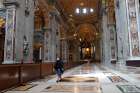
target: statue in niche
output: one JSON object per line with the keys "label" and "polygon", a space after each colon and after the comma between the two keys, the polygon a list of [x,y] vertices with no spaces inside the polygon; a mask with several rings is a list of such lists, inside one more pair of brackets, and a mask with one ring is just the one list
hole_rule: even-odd
{"label": "statue in niche", "polygon": [[23,40],[23,52],[24,56],[27,56],[29,51],[29,42],[27,41],[27,37],[25,35],[23,38],[24,42]]}
{"label": "statue in niche", "polygon": [[132,55],[135,56],[139,56],[140,55],[138,46],[136,45],[135,44],[132,51]]}
{"label": "statue in niche", "polygon": [[25,16],[29,16],[30,13],[29,8],[29,0],[26,0],[25,3]]}
{"label": "statue in niche", "polygon": [[8,40],[7,38],[7,46],[6,55],[6,59],[9,60],[11,56],[11,50],[12,44],[12,40]]}
{"label": "statue in niche", "polygon": [[120,6],[120,1],[118,0],[116,2],[116,6],[119,10]]}

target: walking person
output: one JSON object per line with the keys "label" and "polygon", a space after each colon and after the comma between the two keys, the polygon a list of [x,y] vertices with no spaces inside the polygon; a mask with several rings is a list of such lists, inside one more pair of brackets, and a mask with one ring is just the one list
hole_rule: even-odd
{"label": "walking person", "polygon": [[54,66],[55,71],[57,75],[57,82],[59,82],[61,80],[62,76],[62,75],[64,71],[63,65],[64,65],[62,60],[59,58],[58,57]]}

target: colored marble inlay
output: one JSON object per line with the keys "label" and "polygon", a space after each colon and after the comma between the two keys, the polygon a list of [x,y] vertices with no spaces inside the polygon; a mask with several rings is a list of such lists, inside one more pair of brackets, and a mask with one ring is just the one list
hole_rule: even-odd
{"label": "colored marble inlay", "polygon": [[94,77],[90,77],[76,76],[68,76],[70,77],[65,77],[61,79],[61,82],[98,82],[99,81],[98,78]]}
{"label": "colored marble inlay", "polygon": [[48,88],[44,88],[46,89],[41,92],[52,92],[56,93],[60,92],[64,92],[77,93],[102,93],[101,90],[102,89],[98,86],[94,86],[84,85],[86,86],[82,85],[78,86],[70,85],[54,85],[50,86],[46,87]]}
{"label": "colored marble inlay", "polygon": [[132,52],[132,56],[140,56],[139,43],[138,29],[137,20],[137,13],[136,4],[136,0],[128,0],[128,11],[129,19],[130,33],[129,32],[130,36],[130,38],[131,42],[130,40],[131,46],[130,45]]}
{"label": "colored marble inlay", "polygon": [[128,82],[128,81],[119,76],[108,76],[108,77],[113,83],[124,82]]}
{"label": "colored marble inlay", "polygon": [[140,93],[140,88],[135,85],[117,85],[118,88],[124,93]]}
{"label": "colored marble inlay", "polygon": [[14,7],[7,9],[6,16],[6,28],[5,43],[5,49],[4,53],[5,51],[4,56],[5,54],[4,60],[7,61],[13,61],[13,52],[14,48],[13,50],[14,46],[14,40],[15,26],[15,12],[16,12]]}

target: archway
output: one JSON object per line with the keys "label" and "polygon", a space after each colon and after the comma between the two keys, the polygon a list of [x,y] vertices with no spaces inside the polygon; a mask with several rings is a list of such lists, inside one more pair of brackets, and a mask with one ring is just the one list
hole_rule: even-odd
{"label": "archway", "polygon": [[95,61],[99,61],[101,60],[100,51],[101,50],[100,47],[100,32],[95,28],[97,28],[96,25],[91,24],[87,23],[82,23],[84,24],[80,24],[77,28],[77,36],[79,40],[79,46],[80,52],[79,50],[80,55],[80,59],[83,60],[87,59],[90,60]]}

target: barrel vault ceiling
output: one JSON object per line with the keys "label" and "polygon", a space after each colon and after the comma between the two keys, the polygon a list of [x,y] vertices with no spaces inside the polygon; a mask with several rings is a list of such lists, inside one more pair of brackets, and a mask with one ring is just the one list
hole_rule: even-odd
{"label": "barrel vault ceiling", "polygon": [[[57,1],[56,5],[59,10],[65,19],[66,20],[69,22],[72,22],[77,25],[79,24],[86,23],[94,23],[98,21],[100,8],[100,0],[57,0]],[[85,14],[77,14],[76,11],[77,8],[81,9],[85,8],[90,9],[94,9],[94,12]]]}
{"label": "barrel vault ceiling", "polygon": [[[67,22],[71,27],[72,30],[74,27],[74,31],[78,31],[76,32],[78,37],[85,42],[85,41],[88,42],[93,42],[91,41],[95,40],[97,34],[95,33],[98,32],[100,15],[100,9],[101,5],[100,7],[101,0],[56,0],[56,7],[60,13],[65,22]],[[83,11],[83,9],[87,9],[87,13],[84,14]],[[76,9],[79,9],[80,11],[80,13],[76,13]],[[94,9],[93,10],[91,13],[90,9]]]}

